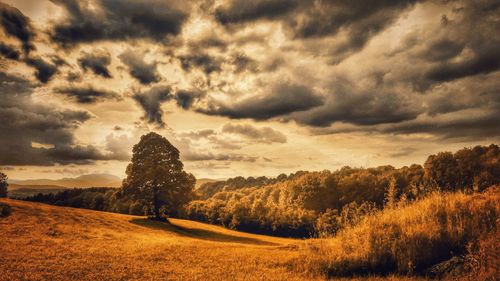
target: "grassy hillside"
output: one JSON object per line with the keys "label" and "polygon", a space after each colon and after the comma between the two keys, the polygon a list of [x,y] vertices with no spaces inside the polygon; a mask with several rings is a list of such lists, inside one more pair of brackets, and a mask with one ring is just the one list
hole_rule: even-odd
{"label": "grassy hillside", "polygon": [[[460,192],[443,194],[436,192],[421,200],[406,205],[402,204],[394,208],[387,208],[364,219],[358,224],[341,230],[335,237],[326,239],[312,239],[307,242],[307,248],[300,260],[304,270],[335,276],[358,274],[380,274],[393,273],[406,274],[419,273],[432,274],[432,266],[454,258],[465,270],[475,274],[474,280],[494,280],[498,273],[499,259],[497,247],[489,247],[493,244],[498,246],[499,238],[498,234],[500,207],[500,187],[492,187],[485,193],[468,195]],[[459,269],[456,265],[450,269]]]}
{"label": "grassy hillside", "polygon": [[310,277],[290,270],[288,264],[298,253],[296,244],[301,242],[296,240],[249,234],[228,230],[221,227],[190,221],[172,219],[172,225],[152,222],[141,217],[54,206],[8,199],[0,200],[12,206],[12,215],[0,219],[0,280],[112,280],[285,280],[304,280]]}
{"label": "grassy hillside", "polygon": [[245,233],[231,230],[222,227],[187,220],[171,219],[171,224],[152,221],[142,217],[47,205],[1,198],[0,203],[6,203],[12,206],[11,214],[0,219],[0,280],[219,280],[324,280],[330,278],[350,278],[375,280],[418,280],[433,266],[456,256],[461,258],[469,273],[482,280],[490,280],[498,272],[498,215],[500,211],[499,187],[493,187],[486,192],[468,195],[463,193],[434,193],[421,200],[409,203],[404,203],[367,216],[356,225],[342,229],[334,238],[300,240]]}

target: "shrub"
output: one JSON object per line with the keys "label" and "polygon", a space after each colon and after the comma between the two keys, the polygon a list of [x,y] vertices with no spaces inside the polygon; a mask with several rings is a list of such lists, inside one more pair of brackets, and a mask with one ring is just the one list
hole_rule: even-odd
{"label": "shrub", "polygon": [[467,245],[482,238],[486,235],[496,230],[497,217],[500,210],[498,188],[494,188],[487,193],[467,195],[463,193],[434,193],[419,201],[393,209],[387,209],[366,218],[356,225],[342,230],[334,238],[311,240],[304,251],[300,265],[306,271],[337,276],[341,275],[383,273],[398,273],[405,274],[415,272],[423,272],[428,267],[451,258],[455,255],[465,254],[467,250]]}
{"label": "shrub", "polygon": [[498,271],[500,267],[500,259],[498,245],[500,245],[500,229],[497,228],[495,232],[490,233],[486,239],[474,241],[467,246],[467,254],[465,257],[465,268],[468,272],[464,279],[469,280],[485,281],[490,280],[498,280]]}
{"label": "shrub", "polygon": [[0,203],[0,217],[6,217],[10,215],[11,213],[11,209],[10,205],[4,203]]}

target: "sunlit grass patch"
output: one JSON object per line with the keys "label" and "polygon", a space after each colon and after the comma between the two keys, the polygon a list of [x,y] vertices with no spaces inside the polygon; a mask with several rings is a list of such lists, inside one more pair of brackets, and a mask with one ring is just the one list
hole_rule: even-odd
{"label": "sunlit grass patch", "polygon": [[343,230],[334,238],[310,240],[304,250],[299,267],[307,271],[318,274],[326,274],[330,276],[341,276],[357,274],[380,274],[397,273],[402,274],[423,273],[430,266],[446,260],[453,256],[465,254],[468,244],[484,237],[496,230],[500,204],[498,189],[494,189],[487,193],[468,195],[461,193],[445,194],[435,193],[424,199],[399,208],[385,210],[367,218],[357,225]]}

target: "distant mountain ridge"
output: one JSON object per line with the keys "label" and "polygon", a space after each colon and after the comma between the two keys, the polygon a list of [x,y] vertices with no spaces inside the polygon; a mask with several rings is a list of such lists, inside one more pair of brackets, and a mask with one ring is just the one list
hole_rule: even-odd
{"label": "distant mountain ridge", "polygon": [[[29,188],[57,189],[70,188],[77,188],[100,187],[120,187],[122,183],[122,179],[116,176],[110,174],[106,174],[90,174],[84,175],[74,178],[63,178],[55,180],[51,179],[47,179],[9,180],[10,189]],[[196,180],[195,189],[205,183],[209,183],[219,181],[215,179],[205,178],[201,178]]]}
{"label": "distant mountain ridge", "polygon": [[41,179],[19,180],[10,180],[9,183],[13,185],[29,187],[38,186],[53,186],[71,188],[77,188],[100,187],[120,187],[121,185],[122,179],[116,176],[110,174],[106,174],[90,174],[84,175],[74,178],[64,178],[55,180],[49,179]]}

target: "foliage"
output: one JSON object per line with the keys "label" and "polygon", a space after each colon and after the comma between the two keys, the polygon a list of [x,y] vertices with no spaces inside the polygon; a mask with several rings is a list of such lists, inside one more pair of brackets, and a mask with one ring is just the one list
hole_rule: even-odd
{"label": "foliage", "polygon": [[500,229],[498,226],[495,231],[489,234],[483,239],[473,241],[467,245],[467,253],[465,256],[465,269],[467,273],[464,279],[469,280],[483,281],[492,280],[498,280],[498,271],[500,268],[500,259],[498,245],[500,245]]}
{"label": "foliage", "polygon": [[477,146],[473,148],[465,148],[453,154],[449,152],[442,152],[435,155],[431,155],[424,164],[425,170],[425,178],[428,184],[437,186],[443,190],[458,190],[472,189],[481,191],[490,186],[500,182],[500,150],[498,146],[493,144],[487,147],[485,146]]}
{"label": "foliage", "polygon": [[196,180],[192,174],[186,173],[183,169],[183,165],[179,158],[179,151],[165,138],[155,133],[151,133],[142,136],[140,142],[134,146],[132,159],[126,170],[127,177],[123,182],[121,195],[135,200],[140,200],[146,203],[148,207],[147,212],[158,220],[162,219],[165,215],[176,216],[179,208],[191,199],[192,191]]}
{"label": "foliage", "polygon": [[[223,225],[230,228],[253,232],[285,236],[308,237],[313,235],[321,237],[331,237],[344,228],[357,223],[365,217],[388,205],[397,208],[415,200],[420,199],[437,190],[448,191],[485,191],[485,186],[500,183],[500,153],[497,145],[461,149],[455,153],[441,153],[429,156],[423,167],[415,164],[397,169],[391,166],[383,166],[365,169],[345,167],[336,171],[309,172],[301,171],[288,175],[282,174],[275,178],[261,177],[238,177],[222,181],[203,184],[197,191],[197,197],[182,208],[178,216],[200,221]],[[42,195],[32,196],[29,200],[62,205],[138,215],[151,214],[151,204],[141,196],[127,195],[115,189],[93,189],[83,190],[75,189],[51,195]],[[452,165],[450,170],[446,165]]]}
{"label": "foliage", "polygon": [[311,172],[301,171],[288,176],[283,174],[275,178],[260,177],[256,178],[237,177],[224,181],[203,184],[198,190],[198,200],[191,201],[187,206],[183,215],[188,218],[216,224],[220,224],[236,229],[277,235],[307,237],[313,234],[321,236],[331,236],[344,227],[354,224],[366,215],[384,207],[394,208],[407,202],[424,197],[435,190],[452,191],[459,190],[464,191],[483,190],[488,186],[500,182],[500,149],[495,145],[461,149],[455,153],[441,153],[429,156],[423,167],[415,164],[397,169],[391,166],[383,166],[365,169],[345,167],[336,171]]}
{"label": "foliage", "polygon": [[0,198],[4,198],[7,197],[7,191],[8,185],[7,181],[8,177],[5,174],[0,172]]}
{"label": "foliage", "polygon": [[145,203],[138,200],[137,201],[117,196],[120,191],[115,188],[106,188],[101,187],[97,188],[75,188],[53,193],[44,194],[40,193],[36,195],[24,198],[25,200],[45,203],[54,205],[65,206],[112,212],[137,215],[144,215],[144,211]]}

